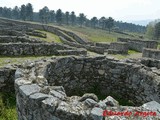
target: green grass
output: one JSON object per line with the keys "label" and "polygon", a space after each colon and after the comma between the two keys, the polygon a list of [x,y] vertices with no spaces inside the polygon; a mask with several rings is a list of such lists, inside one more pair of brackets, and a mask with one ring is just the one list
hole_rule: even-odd
{"label": "green grass", "polygon": [[56,35],[52,33],[44,31],[36,30],[37,31],[44,33],[47,35],[47,38],[45,38],[34,36],[29,36],[32,38],[41,38],[39,39],[43,40],[47,42],[51,42],[62,43],[59,37]]}
{"label": "green grass", "polygon": [[0,120],[17,120],[17,116],[16,105],[16,101],[15,94],[11,93],[4,93],[0,92]]}
{"label": "green grass", "polygon": [[158,47],[160,50],[160,44],[159,42]]}
{"label": "green grass", "polygon": [[38,60],[44,58],[48,58],[52,56],[26,56],[14,57],[10,57],[0,56],[0,67],[2,67],[6,65],[7,64],[19,64],[24,62],[28,60],[35,61],[33,60]]}
{"label": "green grass", "polygon": [[132,50],[128,50],[128,54],[124,55],[126,54],[122,55],[124,54],[119,54],[113,55],[115,54],[109,54],[109,55],[118,59],[122,59],[131,58],[141,58],[142,54],[142,53]]}
{"label": "green grass", "polygon": [[134,50],[128,50],[128,54],[130,55],[139,53],[141,53]]}
{"label": "green grass", "polygon": [[75,33],[81,37],[90,41],[95,42],[112,42],[116,41],[118,37],[130,37],[130,36],[118,33],[112,32],[109,34],[109,32],[105,30],[97,29],[95,29],[87,27],[81,27],[83,28],[76,26],[68,26],[64,25],[62,26],[57,26],[55,27],[59,27],[59,28],[71,31]]}

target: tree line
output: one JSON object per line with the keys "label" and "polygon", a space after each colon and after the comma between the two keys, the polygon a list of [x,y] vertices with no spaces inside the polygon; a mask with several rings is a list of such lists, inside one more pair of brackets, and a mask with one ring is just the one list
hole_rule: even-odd
{"label": "tree line", "polygon": [[154,39],[159,40],[160,38],[160,20],[156,20],[151,22],[147,25],[147,27],[146,36],[151,39]]}
{"label": "tree line", "polygon": [[110,30],[119,31],[124,31],[135,32],[139,32],[144,33],[146,29],[144,26],[137,25],[120,21],[116,21],[111,17],[101,17],[99,20],[96,16],[91,18],[92,19],[88,19],[84,13],[81,13],[77,16],[74,11],[70,12],[68,11],[64,12],[60,9],[56,10],[58,11],[52,10],[48,10],[50,9],[46,6],[39,10],[39,12],[33,12],[33,8],[32,4],[29,3],[25,5],[24,4],[20,6],[22,7],[15,6],[13,9],[5,7],[0,7],[0,16],[3,17],[19,20],[26,20],[39,22],[47,24],[48,23],[54,23],[60,25],[64,24],[69,25],[77,25],[81,27],[85,26],[87,27],[91,27],[95,29],[100,29],[107,30],[110,32],[112,31]]}

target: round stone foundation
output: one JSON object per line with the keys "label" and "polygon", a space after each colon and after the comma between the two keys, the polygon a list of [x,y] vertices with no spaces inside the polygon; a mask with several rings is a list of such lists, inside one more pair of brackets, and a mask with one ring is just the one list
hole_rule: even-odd
{"label": "round stone foundation", "polygon": [[[17,104],[18,118],[20,120],[95,120],[110,119],[103,114],[105,109],[115,110],[119,110],[123,111],[127,108],[133,112],[137,110],[146,110],[146,106],[134,107],[128,107],[120,106],[116,100],[111,97],[113,95],[118,97],[121,99],[126,99],[130,101],[137,106],[146,102],[155,101],[148,104],[150,105],[152,103],[157,108],[159,104],[156,102],[160,102],[160,77],[148,67],[143,65],[140,61],[138,62],[133,61],[129,60],[127,61],[123,61],[115,60],[111,58],[106,58],[105,56],[91,57],[79,57],[72,56],[68,57],[64,57],[52,58],[47,60],[43,60],[24,64],[16,70],[15,78],[16,76],[15,84]],[[99,100],[97,96],[106,96],[105,100]],[[133,116],[128,116],[132,119]],[[139,117],[144,117],[142,116],[136,116]],[[150,111],[153,109],[149,109]]]}

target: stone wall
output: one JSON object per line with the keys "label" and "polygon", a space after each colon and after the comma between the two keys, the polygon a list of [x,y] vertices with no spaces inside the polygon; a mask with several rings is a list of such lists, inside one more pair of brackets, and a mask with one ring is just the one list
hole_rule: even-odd
{"label": "stone wall", "polygon": [[129,49],[131,49],[141,52],[143,51],[143,48],[150,48],[157,49],[158,43],[157,41],[145,40],[132,39],[126,38],[118,38],[117,41],[122,42],[127,42],[127,43],[129,47]]}
{"label": "stone wall", "polygon": [[141,61],[141,63],[145,65],[146,66],[154,68],[152,69],[158,68],[156,69],[160,69],[160,60],[149,58],[142,58]]}
{"label": "stone wall", "polygon": [[[19,25],[24,25],[28,27],[29,28],[33,28],[39,30],[43,30],[56,34],[58,36],[60,36],[67,40],[69,42],[73,42],[73,44],[76,43],[74,44],[79,44],[83,46],[83,48],[85,48],[90,51],[102,54],[104,53],[104,48],[101,47],[91,46],[93,43],[89,43],[88,41],[84,40],[74,33],[68,31],[55,27],[47,25],[40,24],[34,23],[30,23],[19,21],[6,19],[2,19],[8,22],[12,22]],[[74,45],[73,47],[75,47]]]}
{"label": "stone wall", "polygon": [[104,48],[100,47],[93,46],[89,45],[83,45],[75,42],[71,42],[67,40],[61,36],[59,36],[59,37],[63,43],[73,47],[82,48],[84,48],[90,51],[95,52],[100,54],[104,54]]}
{"label": "stone wall", "polygon": [[48,43],[1,43],[0,46],[0,55],[8,56],[12,56],[33,55],[37,56],[48,55],[56,55],[58,54],[58,50],[70,50],[74,48],[65,45],[53,43],[52,44]]}
{"label": "stone wall", "polygon": [[56,36],[61,36],[70,41],[70,42],[74,42],[74,40],[70,37],[64,33],[63,34],[63,30],[62,32],[61,29],[51,26],[45,24],[31,23],[20,21],[6,19],[0,18],[1,19],[7,21],[5,22],[13,23],[19,25],[23,25],[28,27],[29,28],[33,28],[37,30],[44,30],[52,33],[58,35]]}
{"label": "stone wall", "polygon": [[144,57],[156,59],[160,60],[160,50],[152,49],[145,49],[147,48],[143,49],[143,52],[142,57]]}
{"label": "stone wall", "polygon": [[9,67],[0,68],[0,92],[14,92],[14,84],[15,76],[16,66],[7,66]]}
{"label": "stone wall", "polygon": [[84,49],[79,49],[75,50],[58,50],[58,55],[87,55],[87,51]]}
{"label": "stone wall", "polygon": [[[152,93],[152,97],[148,94],[152,91],[158,91],[156,90],[152,90],[156,88],[152,87],[148,88],[147,85],[150,85],[149,84],[153,86],[160,84],[160,80],[157,84],[149,82],[154,79],[159,79],[158,75],[153,77],[153,73],[149,71],[147,71],[147,68],[142,68],[142,65],[132,65],[128,63],[117,61],[111,60],[107,60],[102,57],[94,58],[84,58],[78,59],[70,57],[71,58],[64,58],[59,60],[58,63],[51,63],[48,70],[53,70],[51,71],[47,71],[47,73],[51,73],[46,76],[45,76],[49,83],[49,84],[58,83],[55,85],[63,85],[68,95],[73,95],[73,92],[77,93],[80,92],[75,90],[79,90],[85,92],[83,93],[96,89],[93,87],[97,86],[95,87],[100,90],[101,93],[107,96],[107,94],[111,94],[113,91],[117,94],[121,94],[122,96],[132,100],[135,102],[141,101],[141,102],[153,100],[153,99],[158,101],[159,103],[160,99],[160,98],[157,98],[157,93]],[[55,66],[59,66],[57,70],[57,67],[52,67],[52,65]],[[63,69],[58,69],[61,68],[59,65],[63,66]],[[142,92],[144,90],[149,92],[144,93]],[[139,96],[136,96],[135,98],[135,94]],[[66,63],[66,67],[64,67],[65,65]],[[144,78],[149,78],[147,79]]]}
{"label": "stone wall", "polygon": [[88,43],[88,41],[81,38],[77,35],[75,33],[64,30],[61,30],[64,32],[75,39],[78,43],[83,44],[84,44],[84,45]]}
{"label": "stone wall", "polygon": [[26,43],[43,43],[45,42],[39,39],[33,38],[27,38],[26,36],[24,37],[10,36],[0,36],[0,43],[12,43],[10,42],[15,43],[19,43],[17,42]]}
{"label": "stone wall", "polygon": [[101,47],[105,49],[108,49],[110,45],[109,43],[105,42],[98,42],[94,44],[98,47]]}
{"label": "stone wall", "polygon": [[124,42],[114,42],[110,43],[110,45],[108,51],[109,54],[128,54],[128,44]]}
{"label": "stone wall", "polygon": [[35,30],[28,32],[25,33],[28,35],[35,36],[43,38],[47,38],[47,35],[44,33],[37,31],[33,31]]}
{"label": "stone wall", "polygon": [[[103,110],[108,109],[108,106],[114,106],[114,110],[115,109],[119,108],[118,102],[109,97],[102,101],[99,101],[96,95],[92,94],[83,94],[87,92],[91,93],[95,93],[106,96],[114,94],[120,98],[130,100],[137,105],[146,102],[154,100],[160,103],[160,79],[159,74],[155,74],[152,70],[148,70],[149,68],[143,64],[137,63],[133,61],[131,62],[119,61],[102,56],[96,57],[76,57],[72,56],[72,57],[53,58],[43,61],[32,62],[27,65],[23,66],[16,70],[16,74],[15,87],[16,91],[17,107],[19,120],[25,120],[23,119],[31,120],[36,119],[40,120],[47,119],[45,120],[55,119],[60,120],[58,119],[64,120],[68,119],[73,120],[80,120],[84,119],[91,120],[102,120],[102,114]],[[158,108],[155,110],[158,110],[160,105],[155,102],[151,102]],[[79,95],[84,95],[81,97],[74,95]]]}

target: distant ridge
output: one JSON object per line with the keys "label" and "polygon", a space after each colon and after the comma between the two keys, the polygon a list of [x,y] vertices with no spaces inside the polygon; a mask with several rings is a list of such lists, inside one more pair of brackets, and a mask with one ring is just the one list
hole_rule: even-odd
{"label": "distant ridge", "polygon": [[149,22],[154,21],[155,20],[149,19],[147,20],[140,20],[130,21],[126,21],[137,25],[147,26]]}

